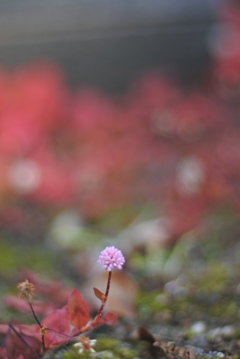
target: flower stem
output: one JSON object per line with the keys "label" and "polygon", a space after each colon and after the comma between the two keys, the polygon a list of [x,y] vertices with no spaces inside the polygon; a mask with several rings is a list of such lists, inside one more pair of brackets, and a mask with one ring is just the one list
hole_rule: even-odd
{"label": "flower stem", "polygon": [[112,275],[112,271],[109,271],[108,274],[108,279],[106,289],[104,296],[104,298],[102,301],[102,302],[101,306],[92,322],[86,326],[82,328],[81,328],[80,332],[74,335],[74,337],[80,334],[90,330],[91,329],[95,327],[94,323],[98,323],[99,320],[101,316],[108,298],[110,287]]}
{"label": "flower stem", "polygon": [[37,323],[40,327],[41,329],[42,327],[42,326],[36,315],[31,302],[29,300],[28,303],[32,312],[33,315]]}
{"label": "flower stem", "polygon": [[[38,318],[37,317],[37,316],[33,308],[31,301],[29,299],[28,303],[31,309],[33,315],[37,323],[42,330],[43,327]],[[41,337],[42,341],[42,345],[43,351],[44,352],[46,351],[45,340],[45,336],[43,333]]]}
{"label": "flower stem", "polygon": [[109,271],[108,274],[108,280],[106,289],[105,294],[105,298],[102,302],[101,306],[95,318],[96,319],[100,317],[102,313],[106,303],[109,293],[111,281],[112,273],[112,271]]}

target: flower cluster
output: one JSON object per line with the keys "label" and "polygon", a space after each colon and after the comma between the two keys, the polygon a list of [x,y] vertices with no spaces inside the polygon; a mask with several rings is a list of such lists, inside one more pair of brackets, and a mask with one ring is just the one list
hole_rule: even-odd
{"label": "flower cluster", "polygon": [[106,247],[101,253],[99,257],[98,262],[99,263],[103,266],[106,271],[110,271],[115,268],[118,269],[122,269],[123,264],[125,263],[125,259],[121,251],[116,248],[113,246],[108,246],[110,247]]}
{"label": "flower cluster", "polygon": [[18,287],[17,287],[19,291],[19,297],[23,299],[30,300],[32,299],[35,294],[35,290],[34,285],[26,280],[23,282],[19,283]]}

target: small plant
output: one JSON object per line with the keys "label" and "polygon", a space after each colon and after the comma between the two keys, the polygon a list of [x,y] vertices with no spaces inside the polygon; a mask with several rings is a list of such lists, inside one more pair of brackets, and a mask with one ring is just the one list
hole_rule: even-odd
{"label": "small plant", "polygon": [[35,295],[35,286],[26,279],[18,285],[19,295],[20,298],[26,300],[35,319],[37,324],[33,325],[12,324],[0,326],[1,333],[6,334],[5,347],[0,349],[0,358],[5,359],[19,359],[40,358],[50,350],[68,342],[74,342],[74,347],[79,348],[79,354],[85,351],[90,352],[94,352],[93,347],[97,341],[82,335],[101,324],[113,325],[117,319],[117,315],[110,312],[103,314],[103,312],[109,293],[113,268],[122,269],[125,259],[121,251],[113,246],[104,248],[99,257],[98,262],[103,265],[104,269],[108,271],[108,279],[105,293],[94,287],[94,292],[96,296],[101,302],[100,307],[94,319],[90,319],[89,309],[81,293],[75,288],[69,296],[67,304],[60,309],[55,310],[48,314],[40,321],[34,309],[32,299]]}

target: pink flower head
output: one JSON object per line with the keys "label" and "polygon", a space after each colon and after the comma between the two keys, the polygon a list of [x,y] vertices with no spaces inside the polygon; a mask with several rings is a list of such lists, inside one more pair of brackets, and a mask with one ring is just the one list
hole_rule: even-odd
{"label": "pink flower head", "polygon": [[105,270],[110,271],[114,268],[121,269],[122,269],[123,264],[125,263],[125,259],[121,251],[116,248],[113,246],[109,246],[102,250],[98,260],[98,264],[99,262],[103,266]]}

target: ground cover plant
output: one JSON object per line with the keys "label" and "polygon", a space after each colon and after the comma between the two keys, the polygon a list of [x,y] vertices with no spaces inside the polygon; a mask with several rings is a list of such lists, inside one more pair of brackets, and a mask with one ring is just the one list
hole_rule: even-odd
{"label": "ground cover plant", "polygon": [[[63,284],[44,280],[37,275],[28,271],[23,273],[23,279],[28,275],[29,280],[33,282],[37,298],[32,298],[29,305],[29,296],[33,295],[33,284],[25,280],[19,284],[21,298],[11,295],[4,298],[4,306],[8,308],[8,319],[3,320],[0,328],[1,358],[33,357],[50,359],[101,358],[141,358],[194,358],[199,359],[224,357],[229,359],[238,357],[240,348],[239,335],[239,288],[240,278],[238,255],[239,251],[238,238],[236,234],[230,244],[236,256],[229,255],[229,236],[220,238],[220,234],[228,228],[226,222],[213,234],[217,238],[210,244],[216,248],[214,253],[210,253],[208,239],[204,239],[199,246],[199,240],[194,242],[188,238],[182,238],[169,253],[160,265],[164,266],[157,272],[149,267],[147,261],[151,262],[151,258],[142,256],[141,267],[136,267],[134,262],[127,263],[128,271],[133,272],[139,286],[137,296],[134,300],[136,308],[135,314],[121,314],[117,323],[115,314],[104,314],[100,319],[98,316],[107,295],[107,284],[105,293],[91,286],[91,295],[96,294],[97,306],[93,307],[91,303],[84,300],[79,291],[73,288],[64,288]],[[114,271],[109,295],[115,291],[117,296],[122,298],[121,293],[115,285],[118,280],[117,274],[125,270]],[[129,294],[125,281],[122,287],[124,308]],[[169,269],[169,262],[180,262],[181,266],[173,273]],[[105,267],[105,286],[108,282],[110,267]],[[99,258],[102,265],[106,258],[103,251],[104,256]],[[121,267],[122,257],[120,256],[121,262],[115,263]],[[91,320],[86,324],[89,317],[98,319]],[[235,224],[237,232],[239,226],[239,222]],[[39,303],[38,298],[43,298]]]}
{"label": "ground cover plant", "polygon": [[125,261],[121,251],[112,246],[105,248],[101,253],[98,261],[108,273],[108,279],[105,293],[94,287],[94,292],[97,298],[102,302],[93,320],[90,320],[89,309],[82,295],[77,289],[73,289],[70,294],[66,305],[49,313],[40,321],[34,309],[34,305],[31,300],[35,295],[35,289],[33,284],[26,280],[18,285],[19,295],[20,299],[26,300],[33,316],[37,324],[33,325],[19,324],[0,325],[0,333],[5,336],[5,346],[0,348],[1,358],[12,359],[17,359],[40,358],[48,351],[70,341],[74,343],[73,346],[79,348],[79,353],[86,352],[94,352],[93,346],[97,341],[81,335],[103,324],[112,325],[116,322],[117,316],[113,313],[109,312],[102,314],[108,297],[111,283],[112,271],[114,268],[121,269]]}

